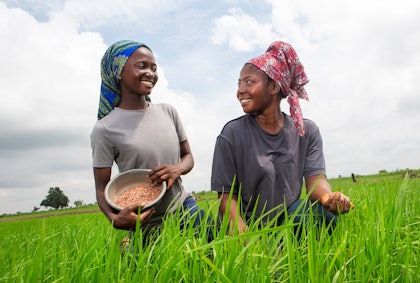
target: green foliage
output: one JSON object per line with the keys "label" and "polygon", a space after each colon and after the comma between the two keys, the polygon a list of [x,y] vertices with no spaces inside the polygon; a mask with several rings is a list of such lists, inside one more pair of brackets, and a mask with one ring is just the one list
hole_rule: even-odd
{"label": "green foliage", "polygon": [[59,187],[54,187],[56,188],[51,187],[49,190],[48,194],[44,200],[40,203],[41,206],[50,207],[52,207],[56,209],[66,207],[68,206],[69,200],[68,198]]}
{"label": "green foliage", "polygon": [[[208,244],[206,232],[208,226],[204,225],[198,231],[191,228],[181,232],[179,228],[181,215],[177,214],[169,216],[161,230],[152,236],[147,244],[142,241],[144,236],[138,229],[131,238],[131,244],[123,253],[119,246],[122,239],[127,235],[126,231],[115,230],[100,211],[81,214],[72,214],[80,210],[72,209],[70,214],[60,216],[5,222],[0,222],[0,233],[2,237],[0,244],[0,282],[420,282],[420,204],[418,198],[419,178],[401,178],[401,172],[387,175],[358,176],[358,183],[353,183],[350,177],[330,180],[334,190],[339,190],[350,196],[356,208],[348,214],[340,216],[340,221],[332,234],[311,224],[304,231],[301,242],[295,239],[289,222],[277,227],[250,228],[247,234],[228,236],[224,233],[215,234],[215,240]],[[217,217],[218,200],[214,193],[200,195],[199,205],[205,209],[208,216]],[[222,220],[221,231],[227,231],[227,227]]]}
{"label": "green foliage", "polygon": [[80,207],[84,205],[84,202],[81,200],[78,200],[74,201],[75,208],[76,207]]}

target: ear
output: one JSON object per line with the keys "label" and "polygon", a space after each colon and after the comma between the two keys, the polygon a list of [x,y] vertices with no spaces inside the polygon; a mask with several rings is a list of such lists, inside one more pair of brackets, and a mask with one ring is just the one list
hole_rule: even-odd
{"label": "ear", "polygon": [[272,95],[279,94],[279,93],[281,90],[279,83],[274,82],[276,81],[271,81],[270,90],[270,92]]}

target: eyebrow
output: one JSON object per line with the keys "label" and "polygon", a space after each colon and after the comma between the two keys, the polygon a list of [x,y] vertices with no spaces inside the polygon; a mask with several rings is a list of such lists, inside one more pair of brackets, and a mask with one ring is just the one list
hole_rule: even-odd
{"label": "eyebrow", "polygon": [[239,78],[238,81],[238,82],[244,80],[251,78],[252,76],[249,75],[243,78]]}
{"label": "eyebrow", "polygon": [[133,65],[134,66],[141,64],[146,66],[149,65],[152,67],[156,67],[156,69],[158,65],[156,64],[158,63],[147,62],[149,61],[144,60],[141,60],[134,62]]}

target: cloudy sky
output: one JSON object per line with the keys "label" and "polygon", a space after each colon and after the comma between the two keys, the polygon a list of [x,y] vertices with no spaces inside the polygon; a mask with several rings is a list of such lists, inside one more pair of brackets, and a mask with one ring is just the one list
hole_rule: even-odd
{"label": "cloudy sky", "polygon": [[[304,116],[317,122],[323,135],[328,177],[348,176],[352,173],[371,174],[383,169],[390,171],[407,168],[420,168],[420,94],[414,83],[420,81],[420,1],[354,0],[266,0],[262,1],[236,0],[197,1],[193,0],[120,1],[109,0],[1,0],[0,6],[0,84],[3,102],[0,106],[0,213],[29,212],[45,198],[50,187],[60,187],[69,198],[71,207],[76,199],[93,204],[96,200],[91,163],[90,132],[96,120],[100,83],[99,62],[107,47],[117,40],[130,39],[147,43],[154,52],[159,68],[160,79],[152,94],[152,101],[173,104],[178,110],[188,134],[196,163],[192,172],[183,178],[187,191],[209,190],[211,163],[215,139],[226,122],[241,115],[242,111],[235,97],[238,74],[245,61],[263,52],[272,41],[281,40],[291,43],[295,47],[310,80],[306,88],[311,101],[302,103]],[[281,107],[288,114],[287,103]]]}

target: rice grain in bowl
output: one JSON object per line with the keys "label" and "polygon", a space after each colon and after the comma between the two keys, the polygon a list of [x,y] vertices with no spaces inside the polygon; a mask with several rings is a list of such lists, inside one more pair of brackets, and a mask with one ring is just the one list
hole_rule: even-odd
{"label": "rice grain in bowl", "polygon": [[159,186],[152,185],[146,175],[152,170],[148,169],[133,169],[124,172],[117,175],[109,181],[105,189],[105,198],[110,206],[117,210],[122,210],[125,206],[133,204],[140,204],[143,209],[149,208],[159,202],[165,193],[166,191],[166,183],[164,182]]}

